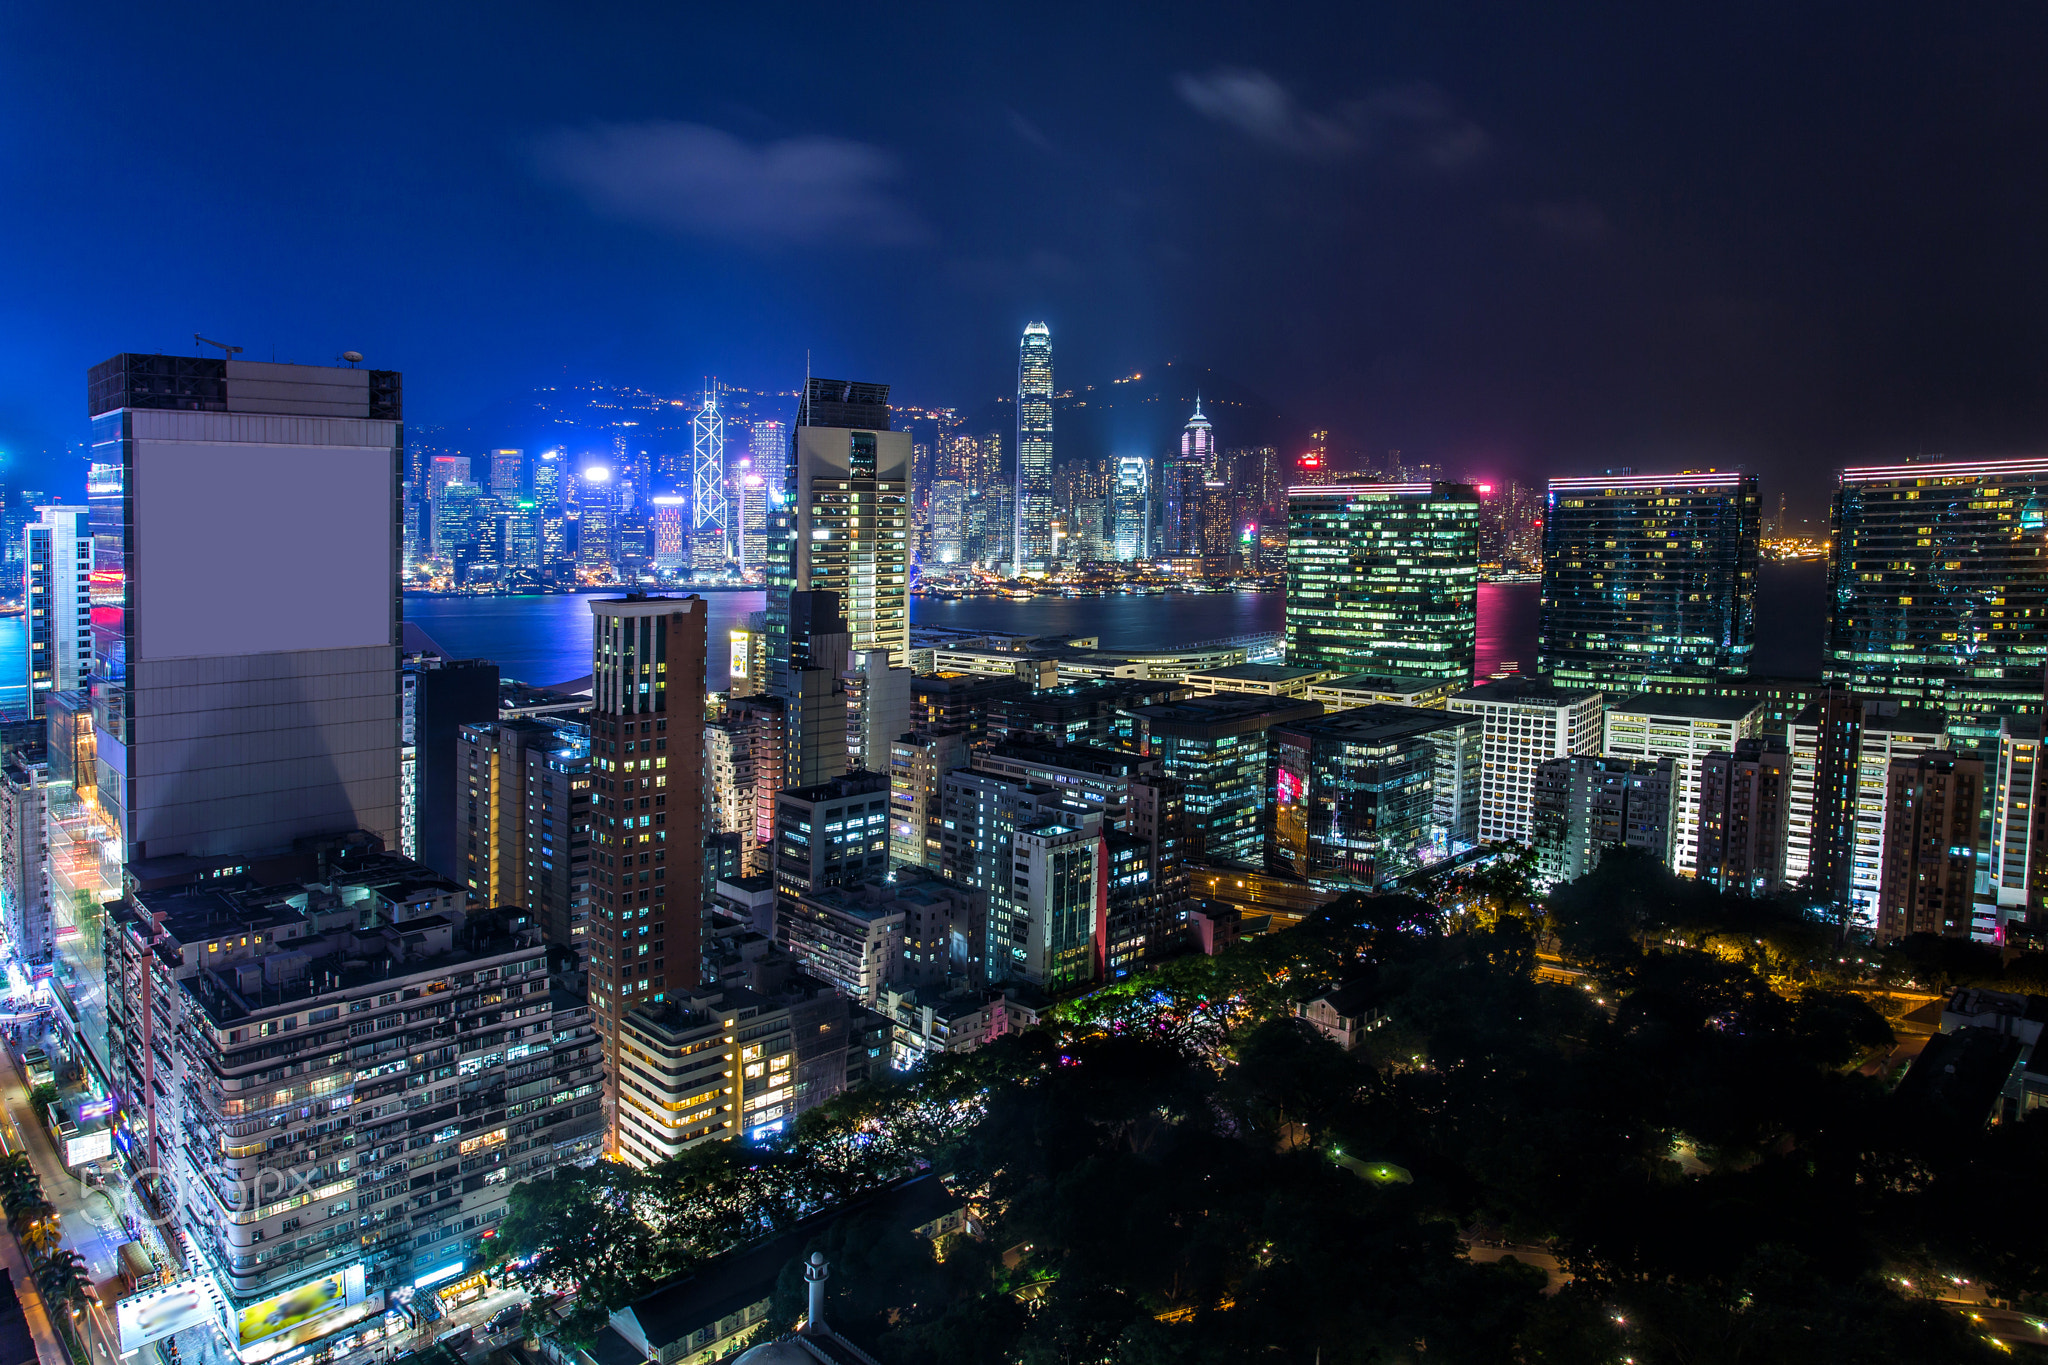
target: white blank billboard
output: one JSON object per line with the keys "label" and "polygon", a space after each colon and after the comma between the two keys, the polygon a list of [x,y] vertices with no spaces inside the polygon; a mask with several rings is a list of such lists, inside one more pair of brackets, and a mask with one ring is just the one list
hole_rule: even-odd
{"label": "white blank billboard", "polygon": [[133,457],[133,521],[136,549],[130,584],[137,661],[351,647],[392,643],[393,457],[389,448],[136,440]]}

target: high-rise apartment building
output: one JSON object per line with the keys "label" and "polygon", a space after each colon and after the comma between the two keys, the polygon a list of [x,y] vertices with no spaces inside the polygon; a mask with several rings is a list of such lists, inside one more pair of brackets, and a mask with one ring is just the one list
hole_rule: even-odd
{"label": "high-rise apartment building", "polygon": [[1545,679],[1512,678],[1483,684],[1448,699],[1449,712],[1477,715],[1483,723],[1478,839],[1481,843],[1506,840],[1528,844],[1532,837],[1536,767],[1547,759],[1599,752],[1603,737],[1602,695],[1596,691],[1562,688]]}
{"label": "high-rise apartment building", "polygon": [[48,822],[49,768],[47,746],[31,738],[8,744],[0,755],[0,924],[17,959],[26,964],[50,962],[54,950],[48,858]]}
{"label": "high-rise apartment building", "polygon": [[[889,431],[888,386],[813,378],[793,436],[792,498],[793,536],[790,546],[790,592],[818,591],[835,593],[853,650],[889,650],[893,666],[909,666],[908,433]],[[780,610],[785,632],[788,628],[787,593],[779,597],[771,574],[770,615]]]}
{"label": "high-rise apartment building", "polygon": [[1865,711],[1864,702],[1850,694],[1829,689],[1787,724],[1787,742],[1792,760],[1785,875],[1786,882],[1831,905],[1847,906],[1854,875],[1855,828],[1858,804],[1860,750]]}
{"label": "high-rise apartment building", "polygon": [[1538,763],[1534,788],[1532,840],[1541,880],[1552,885],[1575,880],[1593,870],[1609,847],[1637,848],[1668,864],[1676,819],[1677,786],[1672,758],[1649,760],[1572,754]]}
{"label": "high-rise apartment building", "polygon": [[1833,509],[1828,634],[1823,674],[1838,686],[1946,711],[1951,720],[2037,710],[2041,702],[2042,659],[2048,655],[2048,562],[2036,553],[2048,497],[2048,457],[1849,468],[1842,471]]}
{"label": "high-rise apartment building", "polygon": [[[398,841],[401,387],[397,372],[124,353],[93,367],[88,378],[94,469],[87,488],[93,523],[94,725],[99,734],[97,799],[116,827],[126,860],[229,857],[310,837],[365,829],[394,849]],[[233,609],[223,609],[220,587],[238,584]]]}
{"label": "high-rise apartment building", "polygon": [[22,557],[26,630],[26,709],[31,718],[42,715],[44,695],[52,691],[76,690],[86,686],[92,673],[93,645],[91,622],[92,533],[88,506],[46,506],[37,508],[38,518],[23,528]]}
{"label": "high-rise apartment building", "polygon": [[1478,497],[1469,485],[1442,483],[1386,484],[1357,483],[1290,488],[1286,626],[1289,662],[1297,666],[1405,677],[1470,682],[1476,658]]}
{"label": "high-rise apartment building", "polygon": [[1724,891],[1753,896],[1774,896],[1784,883],[1786,846],[1789,825],[1792,767],[1789,753],[1761,737],[1739,740],[1733,750],[1708,754],[1701,766],[1696,876]]}
{"label": "high-rise apartment building", "polygon": [[459,817],[458,848],[464,861],[463,880],[475,902],[486,907],[517,907],[528,912],[549,943],[573,949],[583,958],[590,948],[590,759],[588,730],[580,724],[521,719],[460,726],[455,767],[465,789]]}
{"label": "high-rise apartment building", "polygon": [[970,767],[969,735],[964,729],[935,729],[900,735],[891,745],[890,855],[893,867],[911,866],[936,871],[941,868],[941,786],[946,773]]}
{"label": "high-rise apartment building", "polygon": [[2031,906],[2039,900],[2038,868],[2041,852],[2037,845],[2044,831],[2037,802],[2048,797],[2048,791],[2040,788],[2043,725],[2039,716],[2002,717],[1996,763],[1991,772],[1990,904],[1994,909],[1999,941],[2008,941],[2016,924],[2025,930]]}
{"label": "high-rise apartment building", "polygon": [[229,1344],[238,1353],[296,1330],[300,1349],[325,1356],[344,1335],[381,1337],[388,1297],[444,1270],[458,1275],[487,1251],[516,1184],[593,1155],[602,1127],[599,1060],[581,998],[551,985],[542,936],[516,915],[463,910],[463,888],[393,854],[341,858],[317,881],[250,887],[248,880],[133,892],[109,924],[106,952],[115,991],[116,1085],[133,1099],[134,1162],[159,1174],[158,1196],[223,1301]]}
{"label": "high-rise apartment building", "polygon": [[[1895,702],[1867,700],[1857,757],[1857,785],[1851,884],[1848,907],[1852,922],[1861,928],[1880,928],[1880,903],[1883,892],[1883,859],[1889,844],[1887,833],[1894,809],[1890,801],[1890,775],[1896,762],[1951,748],[1952,740],[1941,712],[1902,706]],[[1983,766],[1977,767],[1976,790],[1982,792]],[[1972,849],[1980,843],[1973,836]]]}
{"label": "high-rise apartment building", "polygon": [[591,905],[590,996],[607,1066],[607,1153],[619,1154],[619,1049],[623,1022],[633,1009],[693,988],[700,977],[702,883],[703,705],[707,644],[707,607],[703,599],[633,595],[591,600],[594,634],[591,727]]}
{"label": "high-rise apartment building", "polygon": [[1014,561],[1018,569],[1043,567],[1052,554],[1054,414],[1054,386],[1052,352],[1048,325],[1040,321],[1026,325],[1020,343],[1017,407]]}
{"label": "high-rise apartment building", "polygon": [[1884,828],[1880,887],[1874,925],[1880,943],[1920,932],[1969,939],[1975,926],[1974,897],[1984,771],[1982,763],[1946,752],[1929,751],[1894,759],[1887,768],[1884,799],[1888,817]]}
{"label": "high-rise apartment building", "polygon": [[1678,792],[1677,834],[1668,861],[1682,875],[1693,876],[1697,872],[1701,817],[1701,769],[1710,754],[1732,750],[1741,741],[1761,734],[1766,707],[1763,703],[1744,697],[1656,695],[1640,695],[1615,699],[1606,715],[1603,754],[1630,759],[1673,758]]}
{"label": "high-rise apartment building", "polygon": [[1614,475],[1551,479],[1544,525],[1542,619],[1539,669],[1564,685],[1596,687],[1613,692],[1650,691],[1671,680],[1748,673],[1754,641],[1754,601],[1759,550],[1760,503],[1756,476],[1739,473],[1698,472],[1667,475]]}
{"label": "high-rise apartment building", "polygon": [[878,649],[851,651],[843,678],[847,709],[847,766],[884,774],[890,770],[890,746],[910,729],[912,674],[908,667],[891,667],[889,651]]}

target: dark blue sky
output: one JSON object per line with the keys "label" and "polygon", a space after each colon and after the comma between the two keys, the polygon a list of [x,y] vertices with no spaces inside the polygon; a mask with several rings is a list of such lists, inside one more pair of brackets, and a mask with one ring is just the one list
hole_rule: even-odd
{"label": "dark blue sky", "polygon": [[1049,319],[1063,387],[1174,360],[1226,375],[1358,449],[1400,448],[1476,472],[1582,471],[1613,463],[1744,461],[1815,510],[1836,462],[1909,453],[2041,450],[2048,419],[2048,303],[2042,245],[2047,24],[2038,6],[1308,6],[577,6],[10,6],[0,17],[0,254],[1,441],[18,477],[83,434],[83,370],[117,349],[189,350],[194,330],[282,359],[326,362],[349,347],[405,372],[410,419],[457,424],[533,384],[568,374],[684,391],[710,371],[751,386],[788,385],[811,347],[818,372],[888,380],[915,401],[976,407],[1013,384],[1018,326]]}

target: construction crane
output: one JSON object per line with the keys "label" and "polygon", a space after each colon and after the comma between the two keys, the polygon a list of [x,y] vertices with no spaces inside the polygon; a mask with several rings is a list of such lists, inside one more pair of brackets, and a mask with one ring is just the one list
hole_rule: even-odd
{"label": "construction crane", "polygon": [[235,354],[242,353],[245,348],[215,341],[205,338],[195,332],[194,337],[195,343],[217,347],[223,350],[225,359],[230,358]]}

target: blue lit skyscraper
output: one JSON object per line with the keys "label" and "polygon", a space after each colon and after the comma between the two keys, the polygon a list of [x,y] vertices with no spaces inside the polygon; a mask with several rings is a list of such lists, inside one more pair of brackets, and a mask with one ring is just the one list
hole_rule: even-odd
{"label": "blue lit skyscraper", "polygon": [[1127,562],[1139,560],[1149,556],[1151,537],[1151,493],[1148,461],[1141,457],[1124,457],[1119,460],[1117,481],[1114,493],[1114,538],[1116,559]]}
{"label": "blue lit skyscraper", "polygon": [[1021,338],[1017,407],[1016,516],[1015,560],[1018,568],[1043,567],[1052,554],[1053,485],[1053,367],[1049,328],[1043,321],[1027,324]]}

